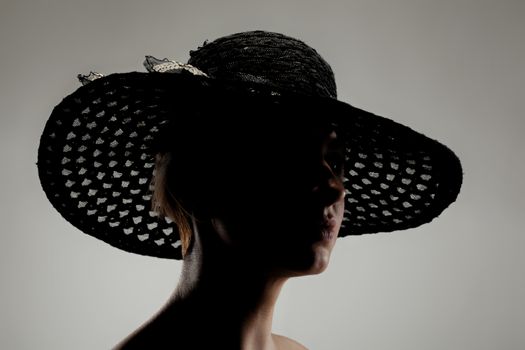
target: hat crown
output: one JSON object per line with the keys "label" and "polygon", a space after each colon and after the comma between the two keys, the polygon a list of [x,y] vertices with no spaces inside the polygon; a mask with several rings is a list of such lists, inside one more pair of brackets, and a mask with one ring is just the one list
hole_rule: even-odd
{"label": "hat crown", "polygon": [[212,78],[236,81],[256,82],[277,89],[310,96],[316,96],[336,98],[337,96],[334,74],[329,64],[318,54],[316,50],[299,40],[279,33],[258,30],[229,35],[204,44],[196,50],[190,51],[190,58],[187,63],[196,67]]}

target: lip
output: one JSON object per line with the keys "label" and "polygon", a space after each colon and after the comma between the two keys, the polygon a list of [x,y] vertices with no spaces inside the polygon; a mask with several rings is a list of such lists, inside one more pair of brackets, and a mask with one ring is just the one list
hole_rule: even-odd
{"label": "lip", "polygon": [[320,221],[319,225],[320,229],[320,238],[323,240],[328,241],[332,240],[334,236],[336,233],[336,228],[337,224],[335,219],[331,218],[324,218]]}

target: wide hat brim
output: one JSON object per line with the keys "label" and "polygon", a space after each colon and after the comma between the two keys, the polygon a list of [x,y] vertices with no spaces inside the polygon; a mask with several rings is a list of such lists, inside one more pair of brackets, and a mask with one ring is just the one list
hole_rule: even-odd
{"label": "wide hat brim", "polygon": [[82,231],[116,247],[132,253],[179,260],[182,256],[177,226],[167,218],[159,217],[151,208],[152,189],[151,184],[160,137],[174,118],[188,118],[192,111],[207,108],[223,94],[245,98],[249,96],[275,104],[295,104],[306,103],[321,106],[338,126],[345,144],[345,214],[339,237],[369,233],[388,232],[413,228],[429,222],[455,201],[462,183],[462,169],[458,157],[443,144],[394,121],[354,107],[347,103],[331,98],[296,96],[276,91],[255,83],[229,82],[188,74],[128,72],[112,74],[89,83],[63,99],[54,109],[44,128],[38,152],[38,171],[43,190],[51,203],[65,219]]}

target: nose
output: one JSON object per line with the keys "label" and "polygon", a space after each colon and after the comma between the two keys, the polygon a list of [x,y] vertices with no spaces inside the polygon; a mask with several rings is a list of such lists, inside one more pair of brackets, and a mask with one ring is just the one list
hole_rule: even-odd
{"label": "nose", "polygon": [[326,161],[321,161],[323,162],[319,165],[318,174],[318,180],[314,186],[313,190],[318,196],[321,202],[325,206],[329,206],[343,200],[345,195],[345,190],[343,182],[342,177],[338,175]]}

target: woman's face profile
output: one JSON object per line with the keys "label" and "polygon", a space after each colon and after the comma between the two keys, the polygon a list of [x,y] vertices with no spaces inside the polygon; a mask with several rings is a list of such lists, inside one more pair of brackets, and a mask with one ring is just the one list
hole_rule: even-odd
{"label": "woman's face profile", "polygon": [[344,189],[342,181],[343,153],[341,143],[333,129],[325,124],[307,123],[299,127],[293,123],[259,126],[235,133],[222,140],[221,145],[213,148],[210,173],[212,177],[204,201],[211,209],[211,217],[218,234],[231,248],[240,251],[244,257],[269,269],[273,273],[291,276],[320,273],[327,267],[332,249],[336,241],[344,212]]}

